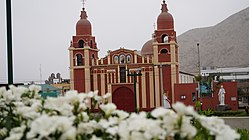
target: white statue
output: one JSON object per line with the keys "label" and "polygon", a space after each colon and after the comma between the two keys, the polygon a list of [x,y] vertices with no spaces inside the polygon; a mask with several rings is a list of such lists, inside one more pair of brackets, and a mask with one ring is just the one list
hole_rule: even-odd
{"label": "white statue", "polygon": [[164,92],[163,99],[163,107],[167,109],[171,108],[170,102],[167,96],[168,92],[166,92],[165,94]]}
{"label": "white statue", "polygon": [[220,105],[225,105],[225,92],[226,94],[224,87],[223,89],[223,85],[222,84],[218,94],[219,98]]}

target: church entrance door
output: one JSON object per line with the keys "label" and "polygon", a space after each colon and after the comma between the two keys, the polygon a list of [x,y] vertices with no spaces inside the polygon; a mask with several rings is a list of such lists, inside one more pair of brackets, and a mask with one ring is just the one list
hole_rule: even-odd
{"label": "church entrance door", "polygon": [[121,110],[123,110],[129,112],[134,112],[134,106],[135,108],[134,100],[134,96],[132,90],[128,89],[130,88],[125,87],[121,87],[117,89],[116,89],[112,96],[112,102],[117,105],[117,108]]}

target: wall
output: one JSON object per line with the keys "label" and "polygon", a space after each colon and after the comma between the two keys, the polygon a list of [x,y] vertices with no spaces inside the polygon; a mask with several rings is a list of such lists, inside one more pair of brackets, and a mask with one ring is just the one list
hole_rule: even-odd
{"label": "wall", "polygon": [[[198,86],[197,83],[186,83],[184,84],[175,84],[175,100],[178,101],[182,102],[187,105],[194,105],[195,103],[192,99],[192,93],[195,93],[196,98],[197,97],[197,93],[196,90]],[[222,84],[226,92],[225,97],[225,104],[229,106],[232,110],[237,111],[238,109],[238,105],[237,86],[237,82],[223,82]],[[213,83],[213,87],[214,92],[211,97],[208,97],[198,98],[198,100],[202,100],[202,109],[205,110],[209,108],[215,110],[219,104],[218,95],[219,88],[215,88],[217,83]]]}

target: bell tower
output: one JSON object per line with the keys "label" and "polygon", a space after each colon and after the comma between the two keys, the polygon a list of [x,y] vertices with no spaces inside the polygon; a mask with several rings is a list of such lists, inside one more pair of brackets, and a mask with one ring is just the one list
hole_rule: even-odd
{"label": "bell tower", "polygon": [[154,64],[158,66],[160,73],[161,79],[160,84],[160,88],[161,92],[168,93],[168,98],[172,101],[170,102],[174,103],[174,84],[179,82],[179,74],[178,51],[178,47],[176,39],[176,33],[174,29],[174,21],[173,17],[168,11],[167,5],[164,0],[163,1],[161,11],[157,19],[157,28],[154,33],[153,48]]}
{"label": "bell tower", "polygon": [[87,92],[91,91],[91,79],[90,75],[91,67],[97,64],[98,56],[98,50],[96,41],[95,43],[95,38],[92,34],[92,27],[90,21],[87,19],[88,17],[84,7],[83,8],[80,17],[76,25],[76,35],[72,36],[72,40],[69,48],[70,64],[70,78],[71,80],[70,87],[73,91],[73,89],[78,90],[78,92]]}

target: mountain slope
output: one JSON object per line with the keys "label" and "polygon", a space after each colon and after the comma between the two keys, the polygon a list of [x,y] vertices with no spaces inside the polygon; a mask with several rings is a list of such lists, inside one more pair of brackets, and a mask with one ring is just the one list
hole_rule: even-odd
{"label": "mountain slope", "polygon": [[210,27],[189,30],[178,37],[179,51],[180,55],[179,53],[180,70],[187,72],[194,73],[198,72],[197,62],[198,64],[197,42],[199,42],[201,67],[210,67],[214,66],[219,67],[245,66],[249,66],[249,8],[247,8],[229,17],[220,23],[214,26]]}

